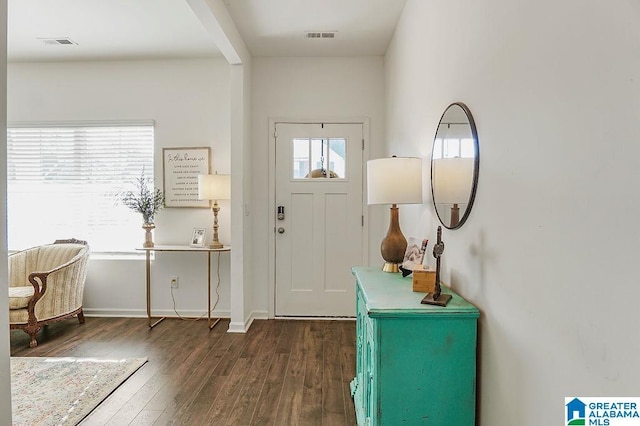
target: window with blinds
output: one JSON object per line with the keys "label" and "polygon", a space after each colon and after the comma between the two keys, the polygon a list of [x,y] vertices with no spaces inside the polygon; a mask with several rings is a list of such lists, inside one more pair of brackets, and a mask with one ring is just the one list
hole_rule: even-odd
{"label": "window with blinds", "polygon": [[133,181],[143,175],[149,179],[153,178],[154,128],[153,122],[140,123],[81,125],[40,124],[16,125],[10,123],[7,134],[7,196],[8,244],[9,250],[18,250],[52,242],[57,239],[75,238],[87,240],[93,252],[132,252],[143,241],[142,216],[118,203],[118,193],[131,188]]}

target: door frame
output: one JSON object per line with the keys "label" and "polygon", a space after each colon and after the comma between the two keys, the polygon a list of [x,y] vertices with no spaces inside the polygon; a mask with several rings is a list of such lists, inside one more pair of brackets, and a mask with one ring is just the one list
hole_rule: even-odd
{"label": "door frame", "polygon": [[354,117],[341,119],[316,117],[312,119],[269,118],[268,137],[269,142],[268,153],[269,170],[268,177],[268,210],[269,218],[268,225],[269,245],[268,262],[269,266],[268,277],[269,299],[268,318],[275,318],[275,312],[276,282],[275,278],[276,270],[275,266],[276,260],[275,254],[276,240],[275,236],[276,224],[275,210],[276,206],[275,194],[276,186],[275,172],[276,158],[276,145],[275,130],[276,124],[362,124],[362,136],[364,140],[364,148],[362,152],[362,205],[362,210],[364,219],[362,245],[362,251],[365,264],[369,264],[369,215],[367,206],[365,202],[367,198],[366,187],[366,163],[369,158],[370,138],[370,119],[366,117]]}

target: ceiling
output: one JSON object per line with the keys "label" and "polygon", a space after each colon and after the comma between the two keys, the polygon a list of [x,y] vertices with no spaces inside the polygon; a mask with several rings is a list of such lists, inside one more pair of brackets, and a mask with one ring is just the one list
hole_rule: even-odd
{"label": "ceiling", "polygon": [[[8,60],[16,62],[184,58],[221,56],[220,52],[188,4],[186,0],[8,0]],[[223,0],[253,56],[354,56],[383,55],[392,36],[406,0]],[[310,39],[305,36],[307,31],[333,33],[335,38]],[[47,39],[68,39],[65,45]]]}

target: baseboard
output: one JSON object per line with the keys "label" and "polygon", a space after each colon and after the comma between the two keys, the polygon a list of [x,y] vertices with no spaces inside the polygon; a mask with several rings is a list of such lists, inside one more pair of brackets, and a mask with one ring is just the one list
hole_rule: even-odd
{"label": "baseboard", "polygon": [[274,319],[289,320],[298,320],[321,321],[354,321],[357,319],[354,317],[315,317],[309,316],[311,317],[301,316],[275,316]]}
{"label": "baseboard", "polygon": [[[84,308],[83,310],[86,317],[115,317],[138,318],[147,318],[146,310],[134,309],[104,309]],[[177,315],[174,310],[153,310],[152,313],[153,317],[162,316],[169,318],[177,318],[181,317],[190,318],[196,318],[201,317],[206,318],[206,311],[198,310],[179,310]],[[211,312],[211,318],[230,318],[230,312],[227,310],[215,310]]]}
{"label": "baseboard", "polygon": [[256,319],[268,319],[268,311],[252,311],[249,315],[244,322],[231,322],[229,326],[228,333],[246,333],[249,329],[252,323]]}
{"label": "baseboard", "polygon": [[269,311],[254,311],[251,313],[252,319],[252,320],[255,319],[264,320],[269,319],[268,312]]}
{"label": "baseboard", "polygon": [[[114,317],[137,318],[146,318],[146,310],[134,309],[106,309],[84,308],[84,314],[88,317]],[[249,329],[254,320],[270,319],[267,311],[252,311],[244,322],[230,322],[228,330],[229,333],[246,333]],[[163,316],[169,318],[177,318],[181,317],[190,318],[197,318],[201,317],[206,318],[206,312],[195,310],[183,310],[178,312],[179,316],[172,310],[153,310],[152,315],[155,317]],[[211,314],[211,318],[231,318],[230,311],[222,310],[214,310]]]}

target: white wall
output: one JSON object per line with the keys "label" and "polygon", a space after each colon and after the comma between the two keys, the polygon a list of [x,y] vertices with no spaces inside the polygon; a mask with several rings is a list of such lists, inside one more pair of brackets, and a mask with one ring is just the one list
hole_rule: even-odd
{"label": "white wall", "polygon": [[[229,173],[230,121],[229,64],[222,58],[215,60],[150,61],[25,64],[9,64],[9,121],[156,119],[156,179],[162,179],[160,155],[162,147],[212,145],[213,170]],[[268,118],[319,119],[370,118],[369,154],[373,159],[381,155],[383,128],[383,60],[379,57],[361,58],[256,58],[249,88],[252,98],[252,153],[240,152],[252,161],[245,174],[253,180],[242,185],[252,188],[252,198],[246,202],[251,222],[244,234],[253,236],[243,259],[251,259],[252,270],[243,272],[249,286],[238,303],[244,312],[242,320],[247,321],[250,315],[265,316],[269,308],[268,270],[269,228],[267,183],[268,169]],[[140,315],[144,313],[144,265],[142,260],[104,260],[95,258],[91,260],[85,295],[85,307],[88,314]],[[180,276],[180,288],[174,292],[179,312],[189,314],[201,312],[206,291],[202,283],[205,278],[204,260],[197,256],[182,256],[175,254],[158,254],[152,273],[153,280],[152,305],[158,313],[173,314],[168,278],[173,275]],[[181,243],[194,226],[210,227],[212,219],[210,209],[165,209],[157,216],[154,240],[158,243]],[[229,316],[229,256],[222,254],[221,300],[217,310],[220,315]],[[220,238],[225,244],[230,242],[230,202],[221,201]],[[376,244],[369,257],[379,263],[379,249]],[[384,231],[379,225],[370,227],[380,234],[372,238],[379,242]],[[378,212],[373,210],[369,221],[374,222]],[[387,213],[379,208],[381,216]]]}
{"label": "white wall", "polygon": [[[637,263],[640,223],[635,214],[640,208],[638,165],[640,154],[640,5],[624,0],[604,2],[564,1],[515,1],[409,0],[386,58],[386,93],[388,149],[428,157],[438,120],[448,103],[461,100],[469,106],[478,126],[480,149],[479,188],[470,218],[459,231],[444,230],[444,280],[480,308],[479,422],[480,426],[559,424],[564,420],[564,396],[638,396],[640,341],[637,333],[639,292]],[[413,217],[405,232],[427,233],[433,241],[438,223],[428,199],[423,206],[404,209]]]}
{"label": "white wall", "polygon": [[[252,100],[253,146],[252,159],[253,171],[252,194],[252,205],[254,285],[252,296],[256,310],[266,312],[270,307],[269,254],[274,249],[271,245],[273,230],[272,220],[274,213],[269,210],[269,176],[270,170],[269,119],[318,120],[368,118],[370,123],[369,155],[373,158],[380,156],[383,143],[383,91],[384,83],[382,57],[336,58],[273,58],[257,57],[253,59]],[[369,257],[371,262],[381,262],[378,246]],[[375,212],[371,213],[370,222],[376,222]],[[376,230],[380,227],[370,226]]]}
{"label": "white wall", "polygon": [[[103,120],[155,119],[155,175],[158,187],[162,187],[162,166],[161,155],[163,147],[211,146],[212,171],[230,174],[230,116],[229,65],[223,57],[214,59],[55,63],[15,63],[8,66],[8,121]],[[85,309],[87,314],[145,315],[144,260],[103,260],[94,256],[90,262],[85,293]],[[169,276],[179,275],[179,287],[174,293],[179,314],[192,315],[206,313],[206,254],[158,254],[152,268],[152,305],[155,311],[174,315],[169,284]],[[213,217],[210,209],[166,208],[156,217],[155,242],[161,244],[186,244],[194,226],[212,229]],[[222,254],[220,300],[216,313],[229,317],[229,254]],[[230,206],[228,201],[220,201],[220,241],[230,245]],[[145,238],[140,229],[140,242]]]}

